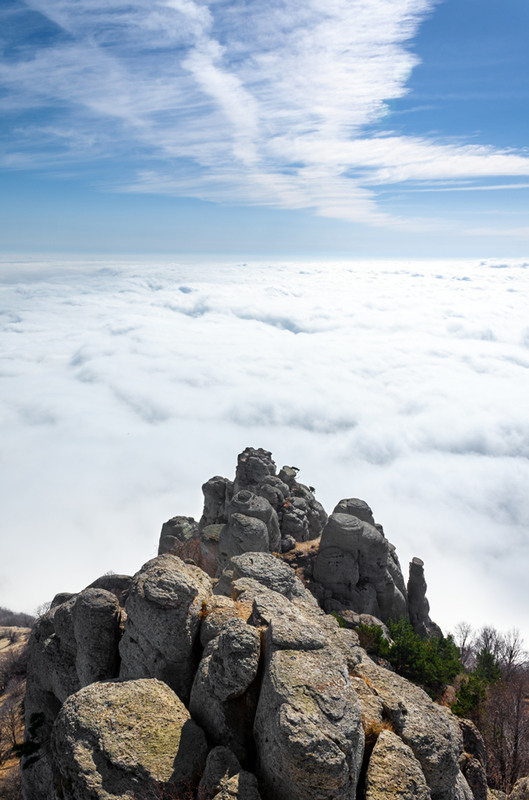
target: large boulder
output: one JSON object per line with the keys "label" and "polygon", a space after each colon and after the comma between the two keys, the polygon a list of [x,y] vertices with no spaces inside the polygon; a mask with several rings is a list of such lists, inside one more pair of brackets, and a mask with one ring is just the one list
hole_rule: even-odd
{"label": "large boulder", "polygon": [[266,800],[350,800],[354,800],[363,754],[363,735],[360,706],[349,679],[346,663],[336,658],[336,652],[329,648],[306,651],[274,648],[270,627],[267,633],[267,658],[254,727],[254,734],[258,752],[258,771]]}
{"label": "large boulder", "polygon": [[146,563],[134,578],[126,604],[127,618],[120,646],[121,662],[120,678],[124,679],[155,677],[168,683],[183,701],[187,703],[197,664],[196,642],[198,635],[203,606],[211,594],[212,587],[211,580],[200,568],[186,563],[174,555],[164,554]]}
{"label": "large boulder", "polygon": [[[406,592],[402,575],[398,573],[390,544],[380,530],[350,513],[333,513],[329,519],[322,534],[319,552],[314,565],[313,574],[314,580],[328,590],[334,600],[358,613],[370,614],[384,621],[408,616]],[[342,501],[346,508],[348,501]]]}
{"label": "large boulder", "polygon": [[215,476],[202,485],[202,489],[204,496],[204,506],[202,515],[199,524],[200,531],[212,524],[225,524],[228,520],[228,505],[233,495],[233,482],[226,478],[219,476]]}
{"label": "large boulder", "polygon": [[220,575],[230,558],[249,552],[253,553],[260,552],[266,553],[270,551],[269,533],[265,522],[257,518],[238,513],[232,513],[228,524],[223,526],[219,538],[217,574]]}
{"label": "large boulder", "polygon": [[233,514],[241,514],[245,516],[258,519],[265,523],[268,533],[269,550],[273,552],[278,552],[280,548],[280,541],[281,537],[278,517],[276,512],[270,503],[265,497],[257,495],[247,489],[243,489],[238,492],[233,497],[228,507],[228,521],[230,522]]}
{"label": "large boulder", "polygon": [[275,476],[276,472],[276,466],[269,451],[259,448],[248,447],[238,456],[234,486],[234,494],[243,489],[258,487],[263,480],[269,476]]}
{"label": "large boulder", "polygon": [[[385,721],[389,722],[393,730],[412,751],[419,763],[434,800],[455,800],[457,783],[466,784],[459,768],[459,758],[463,750],[463,741],[457,720],[450,711],[434,703],[422,689],[404,678],[384,668],[374,664],[366,655],[354,669],[354,674],[363,680],[369,692],[357,691],[362,708],[365,726],[379,725]],[[368,693],[374,688],[375,698],[370,698]]]}
{"label": "large boulder", "polygon": [[[40,746],[39,754],[47,753],[52,726],[62,704],[69,696],[94,680],[109,679],[117,676],[119,665],[118,647],[121,618],[119,603],[114,593],[100,588],[88,588],[77,594],[66,594],[56,598],[51,609],[36,622],[30,638],[28,652],[28,673],[25,700],[26,735]],[[51,771],[48,759],[41,757],[27,765],[22,773],[24,797],[28,800],[53,800]]]}
{"label": "large boulder", "polygon": [[199,665],[192,688],[189,707],[193,716],[202,726],[213,743],[227,745],[244,762],[248,757],[248,746],[251,741],[252,728],[259,687],[253,687],[253,691],[248,691],[256,678],[259,664],[260,648],[260,637],[258,631],[237,618],[232,618],[225,623],[216,637],[209,642]]}
{"label": "large boulder", "polygon": [[140,797],[161,796],[161,791],[169,788],[175,793],[196,785],[205,765],[207,749],[205,736],[176,695],[166,684],[152,679],[120,682],[94,683],[68,698],[65,702],[55,722],[52,737],[52,749],[54,769],[62,800],[135,800]]}
{"label": "large boulder", "polygon": [[287,599],[300,598],[313,605],[317,605],[317,602],[291,568],[270,553],[253,552],[233,557],[228,561],[214,590],[216,594],[223,594],[230,596],[233,583],[241,578],[251,578],[263,586],[284,595]]}
{"label": "large boulder", "polygon": [[121,633],[120,628],[121,614],[118,600],[114,594],[103,589],[89,588],[78,594],[73,607],[73,627],[76,646],[76,668],[81,687],[117,675],[119,667],[118,647]]}
{"label": "large boulder", "polygon": [[366,778],[365,800],[415,800],[430,800],[431,794],[419,763],[410,747],[403,742],[397,735],[388,730],[382,730],[378,737],[369,761]]}
{"label": "large boulder", "polygon": [[171,553],[183,559],[187,558],[197,560],[199,556],[200,548],[200,538],[198,524],[192,517],[178,516],[172,518],[163,524],[159,539],[158,556],[167,553]]}

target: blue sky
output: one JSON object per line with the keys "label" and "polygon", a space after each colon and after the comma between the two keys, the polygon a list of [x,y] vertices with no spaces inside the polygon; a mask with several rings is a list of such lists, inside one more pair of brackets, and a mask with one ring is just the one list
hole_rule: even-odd
{"label": "blue sky", "polygon": [[525,257],[529,240],[528,53],[529,8],[524,0],[440,0],[315,0],[302,4],[280,0],[265,4],[252,0],[154,0],[133,2],[97,0],[4,0],[0,14],[1,214],[0,248],[4,252],[82,252],[292,256]]}

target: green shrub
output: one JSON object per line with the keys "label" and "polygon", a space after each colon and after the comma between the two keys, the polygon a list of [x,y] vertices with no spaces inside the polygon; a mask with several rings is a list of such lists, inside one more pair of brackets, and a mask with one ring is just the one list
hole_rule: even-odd
{"label": "green shrub", "polygon": [[393,643],[389,644],[384,638],[381,628],[377,626],[360,626],[359,636],[367,643],[372,652],[388,661],[395,669],[397,673],[422,686],[433,697],[438,696],[446,684],[450,682],[461,670],[460,653],[451,636],[430,637],[424,640],[415,633],[411,624],[406,620],[402,619],[397,621],[388,621],[388,629]]}

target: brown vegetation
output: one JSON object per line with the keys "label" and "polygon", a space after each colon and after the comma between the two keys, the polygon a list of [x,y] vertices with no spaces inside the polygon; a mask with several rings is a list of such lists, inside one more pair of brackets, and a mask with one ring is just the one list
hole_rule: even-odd
{"label": "brown vegetation", "polygon": [[[0,632],[0,796],[5,800],[20,800],[21,794],[19,758],[13,753],[13,748],[22,743],[24,730],[23,715],[23,702],[25,691],[25,682],[27,662],[27,644],[29,636],[29,629],[19,627],[1,627]],[[13,614],[9,619],[18,616]]]}

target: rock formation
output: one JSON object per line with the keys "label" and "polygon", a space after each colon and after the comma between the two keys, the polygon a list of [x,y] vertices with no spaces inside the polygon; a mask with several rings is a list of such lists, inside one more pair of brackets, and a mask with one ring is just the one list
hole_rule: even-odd
{"label": "rock formation", "polygon": [[[162,527],[159,554],[132,576],[105,576],[78,594],[58,594],[50,611],[38,620],[31,637],[26,706],[27,729],[36,752],[24,772],[24,800],[149,800],[161,797],[224,800],[373,800],[396,797],[405,800],[486,800],[482,744],[477,730],[432,701],[423,690],[373,661],[360,646],[354,627],[360,622],[405,617],[423,634],[434,629],[429,617],[422,563],[414,558],[407,589],[395,551],[363,500],[341,500],[328,520],[312,489],[297,482],[297,468],[285,467],[277,472],[269,451],[247,448],[239,457],[234,482],[216,476],[204,485],[204,511],[200,521],[176,516]],[[342,627],[328,610],[343,612]]]}

